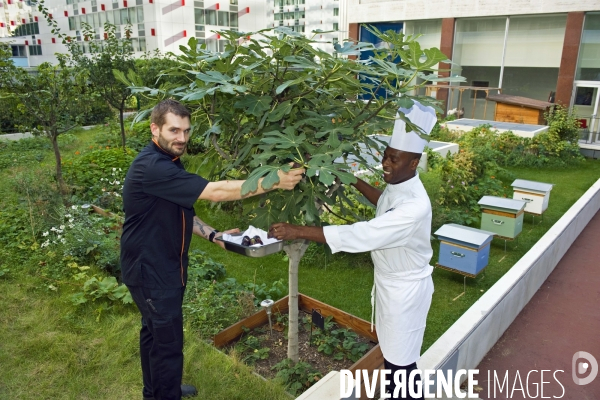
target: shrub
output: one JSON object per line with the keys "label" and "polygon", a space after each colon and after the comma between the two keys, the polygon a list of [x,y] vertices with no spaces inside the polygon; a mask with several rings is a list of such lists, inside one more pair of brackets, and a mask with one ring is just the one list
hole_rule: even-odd
{"label": "shrub", "polygon": [[121,193],[126,172],[135,156],[134,152],[128,149],[125,153],[119,148],[106,148],[91,151],[82,155],[76,155],[72,158],[63,160],[63,172],[67,183],[73,187],[73,193],[80,202],[90,202],[114,212],[120,212],[122,207]]}

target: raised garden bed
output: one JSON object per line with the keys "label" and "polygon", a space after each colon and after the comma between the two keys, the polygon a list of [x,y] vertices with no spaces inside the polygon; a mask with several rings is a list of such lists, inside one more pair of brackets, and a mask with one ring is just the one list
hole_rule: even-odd
{"label": "raised garden bed", "polygon": [[[353,372],[358,369],[365,369],[370,371],[379,368],[383,365],[383,356],[379,347],[375,328],[372,333],[369,322],[354,316],[303,294],[299,294],[298,299],[300,319],[299,341],[301,360],[309,363],[324,375],[331,370],[349,369]],[[272,309],[272,321],[275,326],[271,335],[269,331],[267,312],[263,310],[225,329],[213,337],[213,342],[216,347],[221,348],[231,347],[250,330],[254,330],[250,334],[260,339],[260,347],[269,347],[269,358],[252,360],[257,372],[263,376],[270,378],[275,376],[276,371],[270,370],[273,366],[287,357],[287,340],[283,330],[276,322],[277,315],[285,315],[289,309],[288,302],[288,295],[273,304]],[[354,363],[346,359],[338,360],[318,352],[315,345],[309,346],[310,329],[302,322],[304,316],[310,316],[313,309],[319,310],[324,317],[330,317],[331,321],[339,328],[346,328],[356,333],[359,337],[357,341],[368,344],[370,349],[367,353]]]}

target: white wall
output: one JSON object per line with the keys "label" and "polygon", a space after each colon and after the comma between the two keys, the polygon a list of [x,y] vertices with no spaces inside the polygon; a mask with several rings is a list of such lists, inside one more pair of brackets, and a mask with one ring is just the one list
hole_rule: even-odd
{"label": "white wall", "polygon": [[581,11],[600,10],[600,0],[532,0],[528,1],[518,0],[493,1],[485,0],[347,0],[348,18],[349,23],[381,22],[386,21],[403,21],[419,19],[456,18],[487,16],[498,16],[528,14],[559,13],[574,11]]}

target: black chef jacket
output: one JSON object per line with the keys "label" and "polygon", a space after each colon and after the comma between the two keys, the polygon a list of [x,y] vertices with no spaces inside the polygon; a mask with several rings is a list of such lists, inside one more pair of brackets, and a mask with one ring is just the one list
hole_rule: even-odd
{"label": "black chef jacket", "polygon": [[141,151],[131,165],[126,176],[123,189],[123,199],[125,218],[121,240],[121,265],[123,282],[127,285],[158,289],[172,289],[184,286],[187,281],[188,251],[193,228],[194,204],[208,183],[206,179],[186,171],[178,157],[174,157],[162,150],[154,141]]}

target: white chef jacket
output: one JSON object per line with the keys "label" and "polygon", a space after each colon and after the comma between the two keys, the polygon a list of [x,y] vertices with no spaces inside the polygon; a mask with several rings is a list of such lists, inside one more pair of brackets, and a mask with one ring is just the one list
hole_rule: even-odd
{"label": "white chef jacket", "polygon": [[324,236],[333,253],[341,251],[353,253],[371,251],[374,267],[375,314],[378,339],[384,358],[395,365],[404,366],[411,364],[419,359],[427,315],[431,302],[433,291],[433,283],[431,277],[433,267],[428,264],[433,254],[430,241],[432,212],[429,198],[417,173],[413,178],[399,184],[388,185],[378,200],[376,217],[369,221],[359,222],[352,225],[324,226]]}

